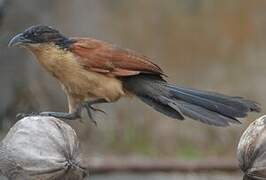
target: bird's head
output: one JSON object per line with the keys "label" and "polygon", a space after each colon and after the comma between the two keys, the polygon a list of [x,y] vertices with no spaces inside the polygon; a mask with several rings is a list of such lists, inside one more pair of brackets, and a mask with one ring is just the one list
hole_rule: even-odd
{"label": "bird's head", "polygon": [[39,25],[35,26],[33,26],[28,28],[23,32],[18,34],[11,39],[9,43],[9,47],[17,46],[22,47],[30,48],[35,47],[35,48],[41,46],[39,45],[48,44],[52,44],[56,45],[61,48],[67,48],[70,43],[70,40],[59,32],[59,31],[49,26]]}

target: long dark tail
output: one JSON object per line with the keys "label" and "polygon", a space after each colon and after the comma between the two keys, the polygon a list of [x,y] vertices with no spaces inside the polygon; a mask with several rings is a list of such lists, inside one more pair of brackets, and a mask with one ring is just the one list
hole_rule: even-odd
{"label": "long dark tail", "polygon": [[233,97],[220,94],[212,92],[202,91],[180,87],[174,86],[169,84],[159,76],[143,74],[139,75],[122,78],[123,85],[126,90],[134,94],[144,102],[152,107],[156,110],[166,115],[176,119],[183,120],[185,116],[189,117],[195,120],[197,120],[210,125],[221,126],[227,126],[231,123],[241,123],[238,119],[247,116],[247,113],[251,111],[260,112],[260,108],[257,103],[249,100],[244,99],[241,97]]}

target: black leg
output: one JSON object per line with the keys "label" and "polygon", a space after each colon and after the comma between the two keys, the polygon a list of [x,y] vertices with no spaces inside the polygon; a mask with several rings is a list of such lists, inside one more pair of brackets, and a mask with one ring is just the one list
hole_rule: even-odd
{"label": "black leg", "polygon": [[42,116],[50,116],[61,119],[74,120],[81,118],[80,113],[75,113],[77,112],[72,113],[60,112],[42,112],[37,115]]}
{"label": "black leg", "polygon": [[24,117],[33,116],[50,116],[61,119],[74,120],[81,118],[81,111],[83,106],[81,105],[79,105],[73,113],[61,112],[45,112],[35,113],[37,112],[29,113],[24,113],[26,114],[22,113],[18,114],[16,117],[18,120],[24,118]]}
{"label": "black leg", "polygon": [[107,103],[108,102],[104,99],[96,99],[98,100],[89,101],[81,103],[76,109],[73,113],[59,112],[45,112],[37,113],[35,112],[26,114],[22,113],[18,114],[17,117],[18,120],[29,116],[50,116],[61,119],[72,120],[80,119],[81,118],[81,114],[82,108],[86,108],[87,112],[89,117],[96,126],[97,124],[97,123],[94,119],[91,111],[98,112],[96,111],[106,114],[104,111],[93,107],[92,105],[97,104],[103,103]]}
{"label": "black leg", "polygon": [[18,120],[26,117],[33,116],[50,116],[61,119],[74,120],[79,119],[81,117],[80,114],[76,113],[77,112],[72,113],[62,112],[42,112],[38,113],[32,112],[34,113],[19,113],[16,117]]}
{"label": "black leg", "polygon": [[72,120],[80,119],[81,117],[82,108],[83,108],[82,104],[79,104],[76,108],[74,112],[70,113],[64,112],[42,112],[38,114],[41,116],[50,116],[61,119]]}

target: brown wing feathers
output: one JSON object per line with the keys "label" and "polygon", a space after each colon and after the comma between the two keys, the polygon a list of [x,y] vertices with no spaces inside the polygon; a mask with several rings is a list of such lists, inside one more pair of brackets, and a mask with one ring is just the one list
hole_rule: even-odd
{"label": "brown wing feathers", "polygon": [[97,72],[107,74],[113,76],[129,76],[138,74],[142,73],[155,74],[161,75],[163,73],[159,66],[151,62],[149,58],[138,54],[133,51],[129,50],[122,49],[113,45],[100,41],[88,38],[72,38],[74,43],[70,46],[70,51],[79,57],[78,60],[86,69]]}

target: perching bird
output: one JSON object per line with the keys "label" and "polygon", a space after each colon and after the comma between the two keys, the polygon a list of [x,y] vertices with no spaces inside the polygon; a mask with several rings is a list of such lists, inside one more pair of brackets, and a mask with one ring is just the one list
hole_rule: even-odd
{"label": "perching bird", "polygon": [[68,38],[52,27],[39,25],[28,28],[24,32],[17,35],[10,40],[9,46],[16,46],[23,47],[31,51],[36,57],[39,63],[51,74],[59,81],[67,95],[69,107],[69,112],[43,112],[38,115],[46,115],[66,119],[80,119],[81,109],[86,108],[90,116],[91,110],[95,110],[93,104],[114,102],[128,95],[133,95],[163,114],[176,119],[183,120],[186,116],[210,125],[223,126],[227,126],[231,123],[240,123],[239,118],[246,117],[248,112],[253,111],[259,112],[260,108],[255,102],[239,97],[232,97],[212,92],[195,90],[181,87],[170,84],[164,79],[164,74],[160,67],[155,64],[147,57],[127,49],[123,49],[111,44],[91,38]]}

